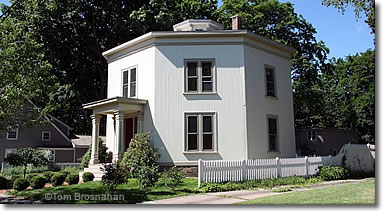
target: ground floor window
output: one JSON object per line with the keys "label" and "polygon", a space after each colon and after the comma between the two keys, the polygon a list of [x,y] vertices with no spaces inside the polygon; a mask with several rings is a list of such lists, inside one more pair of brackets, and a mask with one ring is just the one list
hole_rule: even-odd
{"label": "ground floor window", "polygon": [[215,113],[186,113],[185,116],[185,151],[215,151],[215,122]]}
{"label": "ground floor window", "polygon": [[9,154],[13,154],[16,153],[17,149],[8,149],[8,147],[5,151],[5,158],[7,158]]}
{"label": "ground floor window", "polygon": [[267,117],[268,123],[268,141],[269,151],[276,151],[279,149],[277,148],[278,142],[278,125],[277,116],[269,116]]}

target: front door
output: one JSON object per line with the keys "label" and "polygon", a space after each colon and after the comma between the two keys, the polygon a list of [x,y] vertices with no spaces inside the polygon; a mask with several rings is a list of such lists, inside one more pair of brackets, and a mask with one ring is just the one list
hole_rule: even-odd
{"label": "front door", "polygon": [[125,151],[129,146],[129,144],[132,138],[133,138],[134,132],[134,118],[127,118],[129,119],[125,119]]}

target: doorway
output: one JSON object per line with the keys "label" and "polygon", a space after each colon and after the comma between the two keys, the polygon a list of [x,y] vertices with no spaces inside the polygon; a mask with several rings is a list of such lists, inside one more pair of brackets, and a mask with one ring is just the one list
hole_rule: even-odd
{"label": "doorway", "polygon": [[131,118],[129,118],[125,119],[125,151],[129,146],[130,142],[134,135],[135,134],[137,133],[137,118],[135,117]]}

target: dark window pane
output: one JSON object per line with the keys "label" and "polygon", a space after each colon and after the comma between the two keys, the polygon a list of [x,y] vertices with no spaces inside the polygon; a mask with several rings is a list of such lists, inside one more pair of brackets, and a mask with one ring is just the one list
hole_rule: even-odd
{"label": "dark window pane", "polygon": [[269,149],[272,150],[276,150],[276,135],[269,135]]}
{"label": "dark window pane", "polygon": [[307,134],[307,140],[311,140],[311,131],[308,131]]}
{"label": "dark window pane", "polygon": [[203,82],[203,91],[208,92],[210,91],[211,93],[212,89],[212,82]]}
{"label": "dark window pane", "polygon": [[195,78],[189,78],[188,81],[188,91],[197,91],[197,79]]}
{"label": "dark window pane", "polygon": [[189,116],[188,119],[188,132],[191,133],[196,133],[197,131],[197,117],[191,116]]}
{"label": "dark window pane", "polygon": [[316,140],[316,131],[312,131],[312,140]]}
{"label": "dark window pane", "polygon": [[50,138],[50,137],[49,133],[43,133],[43,139],[45,140],[49,140]]}
{"label": "dark window pane", "polygon": [[277,126],[276,119],[274,118],[270,118],[268,119],[269,123],[269,134],[277,134]]}
{"label": "dark window pane", "polygon": [[203,135],[203,150],[212,150],[213,148],[213,139],[212,141],[213,135],[209,134],[207,135]]}
{"label": "dark window pane", "polygon": [[123,97],[128,97],[128,86],[124,86],[123,89]]}
{"label": "dark window pane", "polygon": [[194,135],[190,135],[189,133],[188,138],[188,150],[197,150],[197,136],[199,135],[192,134]]}
{"label": "dark window pane", "polygon": [[203,62],[202,65],[202,75],[205,76],[211,76],[212,72],[211,74],[212,69],[211,66],[211,62]]}
{"label": "dark window pane", "polygon": [[123,84],[129,83],[128,82],[128,71],[124,71],[123,74]]}
{"label": "dark window pane", "polygon": [[134,69],[131,69],[130,74],[130,78],[131,76],[130,81],[131,82],[135,82],[136,80],[136,68],[132,68]]}
{"label": "dark window pane", "polygon": [[203,116],[203,132],[212,132],[212,117],[210,116]]}
{"label": "dark window pane", "polygon": [[16,138],[16,133],[17,135],[16,131],[12,130],[8,131],[8,138]]}
{"label": "dark window pane", "polygon": [[136,95],[136,84],[135,83],[131,83],[130,86],[130,97],[135,97]]}
{"label": "dark window pane", "polygon": [[196,66],[197,68],[197,63],[188,63],[188,76],[197,76],[197,71]]}

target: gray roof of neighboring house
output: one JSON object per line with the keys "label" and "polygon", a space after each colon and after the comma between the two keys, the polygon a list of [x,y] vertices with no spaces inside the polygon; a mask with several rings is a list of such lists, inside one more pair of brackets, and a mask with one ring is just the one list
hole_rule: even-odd
{"label": "gray roof of neighboring house", "polygon": [[[91,136],[89,135],[76,135],[77,138],[72,138],[71,140],[74,145],[77,146],[89,147],[91,143]],[[100,137],[103,141],[103,143],[106,143],[106,137],[104,136],[100,136]]]}

